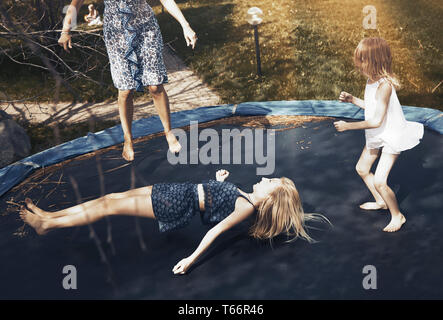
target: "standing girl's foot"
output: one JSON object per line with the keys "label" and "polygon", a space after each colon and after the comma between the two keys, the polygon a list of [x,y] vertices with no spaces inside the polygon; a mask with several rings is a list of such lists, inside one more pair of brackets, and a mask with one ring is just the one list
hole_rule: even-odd
{"label": "standing girl's foot", "polygon": [[391,221],[390,222],[383,230],[383,231],[388,232],[394,232],[399,230],[406,221],[405,217],[400,213],[401,214],[396,215],[391,217]]}
{"label": "standing girl's foot", "polygon": [[122,157],[127,161],[133,161],[134,159],[134,153],[132,140],[129,140],[125,139],[123,148]]}
{"label": "standing girl's foot", "polygon": [[383,202],[382,203],[376,202],[368,202],[361,204],[359,207],[364,210],[374,210],[387,209],[387,205]]}
{"label": "standing girl's foot", "polygon": [[176,137],[172,132],[173,131],[168,131],[165,135],[168,143],[170,152],[172,153],[176,153],[180,152],[181,148],[181,146]]}

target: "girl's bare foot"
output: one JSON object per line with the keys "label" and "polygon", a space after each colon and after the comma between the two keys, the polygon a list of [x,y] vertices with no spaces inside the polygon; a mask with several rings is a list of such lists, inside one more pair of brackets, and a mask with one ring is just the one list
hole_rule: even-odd
{"label": "girl's bare foot", "polygon": [[20,211],[20,217],[24,222],[28,224],[35,229],[36,233],[40,235],[46,234],[47,232],[43,225],[43,221],[38,215],[34,214],[26,209],[22,207]]}
{"label": "girl's bare foot", "polygon": [[26,197],[25,201],[27,208],[33,213],[44,219],[51,218],[55,218],[63,216],[63,215],[56,212],[49,212],[41,209],[35,205],[31,199],[27,198]]}
{"label": "girl's bare foot", "polygon": [[25,201],[27,208],[33,213],[34,213],[43,218],[45,217],[46,212],[37,207],[30,198],[26,198]]}
{"label": "girl's bare foot", "polygon": [[400,213],[399,215],[393,216],[392,215],[390,223],[383,229],[383,231],[388,232],[394,232],[399,230],[406,221],[405,217]]}
{"label": "girl's bare foot", "polygon": [[168,143],[170,152],[172,153],[176,153],[180,152],[181,148],[181,146],[176,137],[172,132],[173,131],[168,131],[170,132],[165,133],[166,138]]}
{"label": "girl's bare foot", "polygon": [[371,202],[368,202],[361,204],[359,207],[364,210],[374,210],[387,209],[387,207],[385,203]]}
{"label": "girl's bare foot", "polygon": [[134,159],[134,155],[133,144],[131,140],[127,140],[125,139],[123,148],[122,157],[127,161],[133,161]]}

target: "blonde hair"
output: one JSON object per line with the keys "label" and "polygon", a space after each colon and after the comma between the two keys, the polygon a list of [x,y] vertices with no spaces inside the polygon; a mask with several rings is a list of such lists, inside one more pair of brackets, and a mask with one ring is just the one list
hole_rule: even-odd
{"label": "blonde hair", "polygon": [[400,88],[400,83],[396,76],[392,73],[392,57],[390,47],[386,40],[376,37],[366,38],[362,39],[356,48],[354,54],[354,63],[358,71],[368,76],[373,80],[379,80],[380,78],[384,78],[397,88]]}
{"label": "blonde hair", "polygon": [[257,239],[271,239],[282,233],[293,238],[287,241],[292,241],[300,237],[310,242],[316,242],[307,234],[305,222],[312,220],[325,220],[329,223],[329,220],[323,216],[318,214],[308,214],[304,212],[299,194],[292,180],[282,177],[281,180],[282,184],[273,191],[268,198],[261,202],[257,211],[255,222],[250,229],[249,235]]}

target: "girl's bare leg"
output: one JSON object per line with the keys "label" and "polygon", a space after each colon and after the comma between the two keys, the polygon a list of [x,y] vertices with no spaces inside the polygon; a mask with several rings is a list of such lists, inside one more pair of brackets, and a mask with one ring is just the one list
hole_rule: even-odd
{"label": "girl's bare leg", "polygon": [[[69,227],[86,225],[94,222],[106,216],[115,215],[127,215],[151,218],[155,219],[152,206],[151,197],[145,194],[138,194],[135,192],[129,196],[123,197],[107,196],[65,209],[55,213],[58,217],[44,218],[24,208],[20,211],[20,216],[23,220],[34,228],[38,234],[44,234],[52,229]],[[40,208],[42,214],[46,214]]]}
{"label": "girl's bare leg", "polygon": [[387,207],[385,202],[382,197],[377,190],[374,184],[374,174],[370,172],[372,166],[375,161],[378,157],[379,153],[379,149],[367,149],[365,145],[359,160],[356,166],[356,170],[366,185],[373,196],[376,202],[366,202],[359,207],[366,210],[373,210],[386,209]]}
{"label": "girl's bare leg", "polygon": [[[88,201],[79,205],[73,206],[66,209],[61,210],[53,212],[49,212],[41,209],[34,204],[31,199],[27,198],[25,200],[26,205],[29,210],[43,218],[55,218],[67,215],[71,215],[76,214],[81,212],[85,207],[94,206],[103,201],[101,197],[97,199]],[[139,188],[130,190],[125,192],[108,194],[103,198],[112,199],[119,199],[131,197],[136,196],[143,196],[150,197],[152,190],[152,186],[147,186]]]}
{"label": "girl's bare leg", "polygon": [[396,154],[385,153],[383,152],[380,158],[374,177],[374,184],[378,192],[382,197],[384,201],[389,209],[391,214],[391,222],[382,230],[388,232],[394,232],[400,229],[402,225],[407,221],[401,212],[400,212],[397,200],[395,194],[392,190],[387,184],[387,179],[390,172],[394,164],[398,157],[398,155]]}
{"label": "girl's bare leg", "polygon": [[118,102],[119,112],[122,128],[124,135],[124,145],[123,149],[122,156],[125,160],[130,161],[134,160],[134,155],[132,139],[132,131],[133,109],[133,90],[119,90],[118,98]]}
{"label": "girl's bare leg", "polygon": [[173,153],[177,153],[182,149],[180,144],[171,130],[170,117],[170,113],[169,100],[166,92],[162,84],[155,86],[149,86],[149,91],[153,98],[154,105],[159,115],[161,121],[164,128],[165,135],[169,146],[169,150]]}

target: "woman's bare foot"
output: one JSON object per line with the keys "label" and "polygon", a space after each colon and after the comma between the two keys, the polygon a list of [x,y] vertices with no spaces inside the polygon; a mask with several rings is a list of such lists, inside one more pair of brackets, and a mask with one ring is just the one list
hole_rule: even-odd
{"label": "woman's bare foot", "polygon": [[388,232],[394,232],[399,230],[406,221],[405,217],[400,213],[399,215],[393,216],[392,215],[390,223],[383,229],[383,231]]}
{"label": "woman's bare foot", "polygon": [[36,233],[40,235],[45,235],[48,231],[44,228],[42,219],[37,215],[32,213],[33,212],[29,211],[23,207],[20,211],[20,217],[24,222],[28,224],[35,229]]}
{"label": "woman's bare foot", "polygon": [[133,161],[134,159],[134,153],[132,140],[127,140],[125,139],[123,148],[122,157],[127,161]]}
{"label": "woman's bare foot", "polygon": [[181,148],[181,146],[176,137],[172,132],[173,131],[168,131],[170,132],[165,133],[166,138],[168,143],[170,152],[172,153],[176,153],[180,152]]}
{"label": "woman's bare foot", "polygon": [[387,209],[387,207],[385,203],[371,202],[368,202],[361,204],[359,207],[364,210],[374,210]]}

